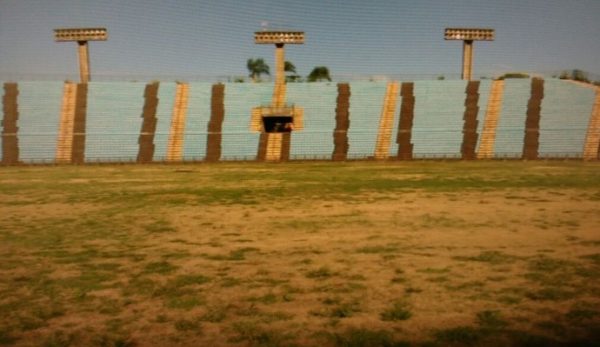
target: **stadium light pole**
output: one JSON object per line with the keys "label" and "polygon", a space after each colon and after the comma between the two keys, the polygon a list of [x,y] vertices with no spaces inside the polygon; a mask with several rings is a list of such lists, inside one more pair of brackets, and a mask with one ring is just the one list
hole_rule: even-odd
{"label": "stadium light pole", "polygon": [[90,80],[90,67],[89,58],[88,41],[106,41],[108,37],[106,28],[62,28],[54,30],[55,38],[55,42],[68,42],[75,41],[78,45],[78,50],[80,73],[80,79],[81,83],[88,83]]}
{"label": "stadium light pole", "polygon": [[495,38],[495,33],[494,29],[478,28],[446,28],[444,38],[446,40],[463,40],[463,49],[462,80],[471,80],[472,76],[473,52],[473,41],[493,41]]}
{"label": "stadium light pole", "polygon": [[272,107],[277,108],[281,108],[285,107],[285,73],[284,69],[285,63],[285,53],[284,48],[285,44],[304,44],[304,32],[298,31],[260,31],[255,33],[255,44],[275,44],[275,83],[272,102]]}

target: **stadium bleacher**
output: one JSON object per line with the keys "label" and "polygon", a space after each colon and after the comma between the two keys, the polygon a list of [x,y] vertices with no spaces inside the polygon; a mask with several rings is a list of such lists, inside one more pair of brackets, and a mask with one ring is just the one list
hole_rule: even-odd
{"label": "stadium bleacher", "polygon": [[[91,82],[88,89],[85,143],[85,162],[134,162],[138,154],[145,86],[143,82]],[[412,137],[414,158],[460,158],[464,123],[466,82],[461,80],[414,81],[415,104]],[[539,158],[581,157],[589,121],[596,95],[592,88],[557,79],[546,79],[544,83],[544,94],[541,107],[539,150]],[[51,162],[55,161],[64,82],[23,82],[18,84],[18,136],[21,161],[26,163]],[[287,83],[287,103],[304,109],[304,129],[292,132],[290,160],[312,159],[330,160],[334,147],[333,135],[336,124],[337,83],[328,82],[320,83]],[[271,104],[273,83],[226,83],[224,95],[225,114],[222,127],[221,160],[256,160],[260,134],[249,129],[252,108]],[[388,82],[361,81],[350,83],[348,149],[348,159],[372,158],[374,154],[383,104]],[[522,158],[527,108],[531,93],[531,79],[506,79],[504,86],[504,96],[496,130],[494,158]],[[211,118],[211,99],[212,87],[210,83],[195,82],[190,84],[183,144],[183,161],[204,160],[206,155],[208,124]],[[176,84],[172,82],[161,82],[158,89],[157,122],[154,137],[154,161],[166,160],[171,120],[175,101]],[[480,142],[492,80],[481,80],[479,87],[477,126]],[[395,157],[399,148],[396,140],[402,99],[398,98],[395,107],[389,155]]]}

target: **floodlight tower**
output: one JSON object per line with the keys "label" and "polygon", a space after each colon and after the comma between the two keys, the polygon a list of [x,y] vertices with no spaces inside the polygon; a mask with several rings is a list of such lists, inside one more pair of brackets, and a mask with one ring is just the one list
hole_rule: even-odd
{"label": "floodlight tower", "polygon": [[495,33],[494,29],[476,28],[445,28],[445,40],[463,40],[463,56],[462,79],[465,80],[471,80],[472,74],[473,48],[473,41],[493,41],[495,37]]}
{"label": "floodlight tower", "polygon": [[88,46],[88,41],[106,41],[108,36],[106,28],[63,28],[54,30],[56,42],[76,41],[78,45],[78,51],[80,71],[80,77],[81,83],[86,83],[90,81],[89,55]]}
{"label": "floodlight tower", "polygon": [[272,107],[277,108],[285,107],[285,74],[284,70],[285,62],[284,44],[304,44],[304,32],[296,31],[261,31],[259,32],[255,32],[255,44],[275,44],[275,83],[272,102]]}

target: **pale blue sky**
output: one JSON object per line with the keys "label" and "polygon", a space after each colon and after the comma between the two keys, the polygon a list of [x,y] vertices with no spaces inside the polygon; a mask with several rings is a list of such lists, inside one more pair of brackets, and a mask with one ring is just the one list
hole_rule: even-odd
{"label": "pale blue sky", "polygon": [[314,66],[327,65],[333,76],[416,75],[460,75],[461,42],[442,40],[445,26],[496,28],[496,41],[475,43],[475,76],[496,74],[509,71],[529,71],[548,72],[565,69],[579,68],[600,75],[600,0],[417,0],[413,1],[389,0],[283,0],[279,1],[259,0],[32,0],[0,0],[0,79],[33,79],[41,75],[59,79],[77,75],[76,45],[72,43],[54,43],[52,30],[57,27],[106,26],[110,35],[108,42],[91,42],[92,75],[101,78],[127,77],[131,76],[202,79],[227,75],[246,75],[246,60],[251,57],[263,57],[273,67],[273,46],[253,44],[253,32],[261,29],[261,22],[268,22],[271,27],[302,30],[306,32],[306,44],[301,46],[287,45],[286,57],[296,64],[300,74],[307,75]]}

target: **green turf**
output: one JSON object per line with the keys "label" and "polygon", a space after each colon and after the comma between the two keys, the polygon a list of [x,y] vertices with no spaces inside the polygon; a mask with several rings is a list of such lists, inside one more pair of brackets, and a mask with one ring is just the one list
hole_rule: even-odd
{"label": "green turf", "polygon": [[[600,319],[600,239],[583,239],[575,233],[588,225],[585,220],[597,216],[598,208],[579,209],[578,202],[600,202],[600,163],[550,161],[546,162],[495,161],[453,162],[239,163],[164,165],[0,167],[0,345],[134,345],[134,337],[163,328],[165,339],[155,343],[201,345],[202,339],[216,331],[223,335],[222,344],[276,345],[302,345],[300,341],[333,346],[409,345],[403,336],[407,324],[429,313],[418,301],[422,294],[448,299],[467,324],[426,330],[419,343],[434,345],[483,345],[496,341],[525,345],[539,343],[587,343]],[[531,251],[521,244],[511,248],[461,248],[452,244],[412,245],[431,230],[449,234],[470,230],[512,233],[525,223],[557,237],[556,242]],[[444,199],[450,207],[468,193],[482,193],[475,204],[485,204],[485,193],[500,195],[503,204],[537,207],[531,220],[481,221],[415,206],[402,194]],[[367,207],[389,202],[397,205],[396,214],[372,217]],[[543,210],[554,201],[563,202],[558,216]],[[332,237],[318,246],[302,244],[306,238]],[[269,218],[254,225],[247,221],[264,212],[271,212]],[[325,330],[306,330],[305,321],[317,321]],[[569,247],[587,250],[579,254],[555,254]],[[238,213],[234,219],[211,215],[214,211]],[[540,317],[521,327],[522,315]],[[377,324],[372,327],[353,323],[362,319]],[[309,304],[316,305],[303,314],[296,311]],[[328,208],[343,205],[344,211],[328,212]],[[344,235],[360,234],[360,238],[346,241]],[[285,219],[276,217],[279,208],[287,212]],[[293,216],[294,208],[302,209],[303,216]],[[270,238],[280,240],[281,244],[267,245]],[[413,207],[412,216],[404,212]]]}

